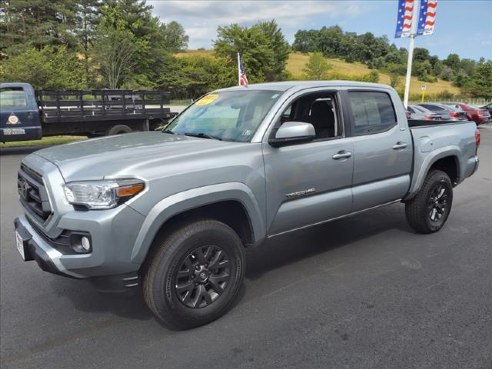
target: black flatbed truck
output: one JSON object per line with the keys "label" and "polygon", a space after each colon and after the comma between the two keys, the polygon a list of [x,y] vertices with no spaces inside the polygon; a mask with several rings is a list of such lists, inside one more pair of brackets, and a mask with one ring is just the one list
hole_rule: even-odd
{"label": "black flatbed truck", "polygon": [[31,85],[26,83],[0,83],[0,142],[31,140],[36,140],[46,136],[73,135],[92,137],[125,133],[133,131],[144,131],[153,130],[165,123],[177,114],[167,107],[170,93],[166,91],[95,90],[87,91],[78,90],[68,91],[35,91]]}

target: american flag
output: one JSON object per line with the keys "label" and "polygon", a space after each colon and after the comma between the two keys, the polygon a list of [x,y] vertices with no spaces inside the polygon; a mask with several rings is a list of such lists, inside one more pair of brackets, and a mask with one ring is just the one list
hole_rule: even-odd
{"label": "american flag", "polygon": [[239,53],[238,54],[238,72],[239,86],[243,86],[247,87],[248,85],[248,80],[245,72],[244,67],[241,61],[241,59]]}
{"label": "american flag", "polygon": [[429,35],[433,33],[434,29],[436,13],[437,4],[437,0],[422,0],[420,8],[418,25],[417,32],[418,35]]}
{"label": "american flag", "polygon": [[395,38],[405,37],[409,37],[411,33],[412,27],[412,22],[414,10],[414,0],[399,0],[398,7],[397,25],[395,34]]}

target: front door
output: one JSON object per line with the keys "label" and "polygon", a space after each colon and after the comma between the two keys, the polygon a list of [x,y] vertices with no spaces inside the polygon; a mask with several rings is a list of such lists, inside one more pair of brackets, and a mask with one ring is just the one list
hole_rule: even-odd
{"label": "front door", "polygon": [[266,173],[268,237],[322,222],[351,212],[352,204],[352,193],[351,189],[353,166],[353,145],[344,136],[343,122],[336,93],[318,92],[304,95],[294,100],[280,119],[294,121],[304,121],[313,124],[317,137],[311,142],[276,148],[265,142],[263,148]]}

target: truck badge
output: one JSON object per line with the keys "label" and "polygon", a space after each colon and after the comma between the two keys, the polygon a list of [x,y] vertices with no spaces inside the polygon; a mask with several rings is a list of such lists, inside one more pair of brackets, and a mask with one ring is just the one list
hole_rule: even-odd
{"label": "truck badge", "polygon": [[23,200],[27,201],[30,187],[26,180],[21,177],[19,177],[18,182],[18,192],[20,196]]}
{"label": "truck badge", "polygon": [[16,113],[11,113],[7,121],[7,124],[14,125],[19,124],[20,122],[19,118],[14,114]]}
{"label": "truck badge", "polygon": [[310,188],[305,190],[289,193],[285,195],[286,197],[291,199],[293,198],[300,197],[316,192],[316,189],[314,188]]}

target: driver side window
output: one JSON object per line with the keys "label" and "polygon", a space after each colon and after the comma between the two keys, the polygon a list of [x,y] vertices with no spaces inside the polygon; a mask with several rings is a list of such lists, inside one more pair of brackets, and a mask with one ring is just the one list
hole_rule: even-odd
{"label": "driver side window", "polygon": [[332,93],[313,93],[301,97],[293,101],[283,112],[280,119],[281,124],[288,121],[298,121],[312,124],[315,130],[316,135],[315,140],[320,140],[331,139],[341,137],[343,133],[336,95]]}

